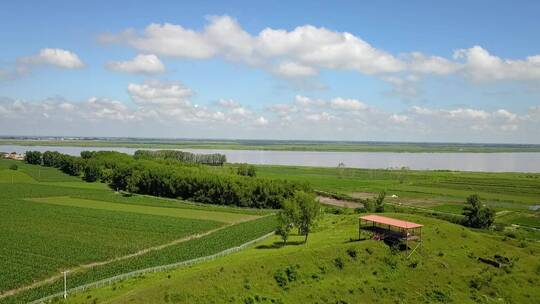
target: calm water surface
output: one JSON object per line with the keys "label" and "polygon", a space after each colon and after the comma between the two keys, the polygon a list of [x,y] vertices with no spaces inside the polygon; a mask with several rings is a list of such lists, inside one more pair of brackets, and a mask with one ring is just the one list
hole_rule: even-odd
{"label": "calm water surface", "polygon": [[[361,168],[394,168],[407,167],[418,170],[449,170],[495,172],[540,172],[540,152],[529,153],[410,153],[378,152],[319,152],[285,151],[230,150],[196,149],[180,149],[184,151],[203,154],[212,153],[226,154],[228,162],[235,163],[267,164],[272,165],[290,165],[335,167],[340,163],[344,163],[346,167]],[[104,147],[76,147],[54,146],[34,146],[0,145],[0,152],[16,152],[20,153],[30,150],[45,151],[49,150],[77,156],[84,150],[105,151],[116,151],[124,153],[133,154],[138,148]]]}

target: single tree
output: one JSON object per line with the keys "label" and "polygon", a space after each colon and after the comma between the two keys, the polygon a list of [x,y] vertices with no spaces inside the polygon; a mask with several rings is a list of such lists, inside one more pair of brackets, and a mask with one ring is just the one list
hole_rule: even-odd
{"label": "single tree", "polygon": [[278,215],[278,224],[276,228],[275,233],[281,237],[283,241],[283,245],[286,245],[286,243],[289,237],[293,224],[293,220],[290,216],[289,217],[283,209]]}
{"label": "single tree", "polygon": [[467,205],[463,208],[464,212],[462,213],[465,217],[464,225],[475,228],[488,228],[493,224],[495,215],[495,211],[491,208],[484,206],[479,199],[478,195],[474,194],[475,195],[470,195],[467,199]]}
{"label": "single tree", "polygon": [[296,191],[292,199],[297,206],[298,210],[296,216],[296,225],[299,229],[300,234],[305,236],[304,244],[307,242],[308,236],[314,226],[319,218],[321,208],[319,202],[313,194],[308,193],[301,191]]}

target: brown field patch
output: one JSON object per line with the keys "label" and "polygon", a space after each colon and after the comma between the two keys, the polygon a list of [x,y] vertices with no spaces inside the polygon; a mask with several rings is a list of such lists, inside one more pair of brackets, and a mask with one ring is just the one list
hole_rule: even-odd
{"label": "brown field patch", "polygon": [[319,202],[323,204],[349,208],[360,208],[364,206],[360,203],[354,202],[353,201],[339,200],[334,198],[322,196],[318,196],[317,198]]}

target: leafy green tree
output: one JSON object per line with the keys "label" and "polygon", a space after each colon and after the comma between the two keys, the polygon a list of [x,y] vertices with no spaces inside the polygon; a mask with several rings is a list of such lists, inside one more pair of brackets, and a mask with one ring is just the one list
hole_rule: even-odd
{"label": "leafy green tree", "polygon": [[285,201],[283,205],[285,211],[292,220],[298,229],[300,234],[305,236],[304,242],[307,242],[308,236],[318,220],[321,213],[321,209],[319,201],[316,199],[314,194],[301,191],[295,191],[293,197]]}
{"label": "leafy green tree", "polygon": [[467,205],[463,208],[464,212],[462,213],[465,217],[464,225],[475,228],[488,228],[493,224],[495,216],[495,210],[486,206],[482,204],[477,194],[469,196],[466,201]]}
{"label": "leafy green tree", "polygon": [[29,164],[41,165],[42,161],[42,153],[38,151],[27,151],[25,154],[25,161]]}
{"label": "leafy green tree", "polygon": [[283,245],[286,245],[286,243],[288,239],[292,229],[292,227],[294,223],[294,218],[290,216],[285,209],[283,209],[279,212],[278,217],[278,224],[276,228],[275,233],[281,237],[283,241]]}
{"label": "leafy green tree", "polygon": [[375,200],[375,212],[380,213],[384,212],[384,200],[387,192],[383,191],[379,193],[379,194]]}

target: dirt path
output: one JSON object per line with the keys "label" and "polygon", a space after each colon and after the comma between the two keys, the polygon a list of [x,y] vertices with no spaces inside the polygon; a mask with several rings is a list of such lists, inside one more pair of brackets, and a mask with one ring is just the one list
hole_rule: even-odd
{"label": "dirt path", "polygon": [[[105,265],[110,263],[127,259],[139,256],[152,251],[160,250],[164,248],[188,241],[200,238],[229,227],[236,223],[225,225],[199,234],[189,235],[189,236],[174,240],[168,243],[146,248],[131,254],[126,255],[106,260],[84,264],[78,266],[70,269],[65,269],[71,274],[80,272],[93,267]],[[64,274],[58,273],[60,274],[32,283],[32,284],[9,290],[0,293],[0,299],[17,294],[17,293],[37,287],[41,286],[45,284],[54,282],[54,281],[62,278]]]}

